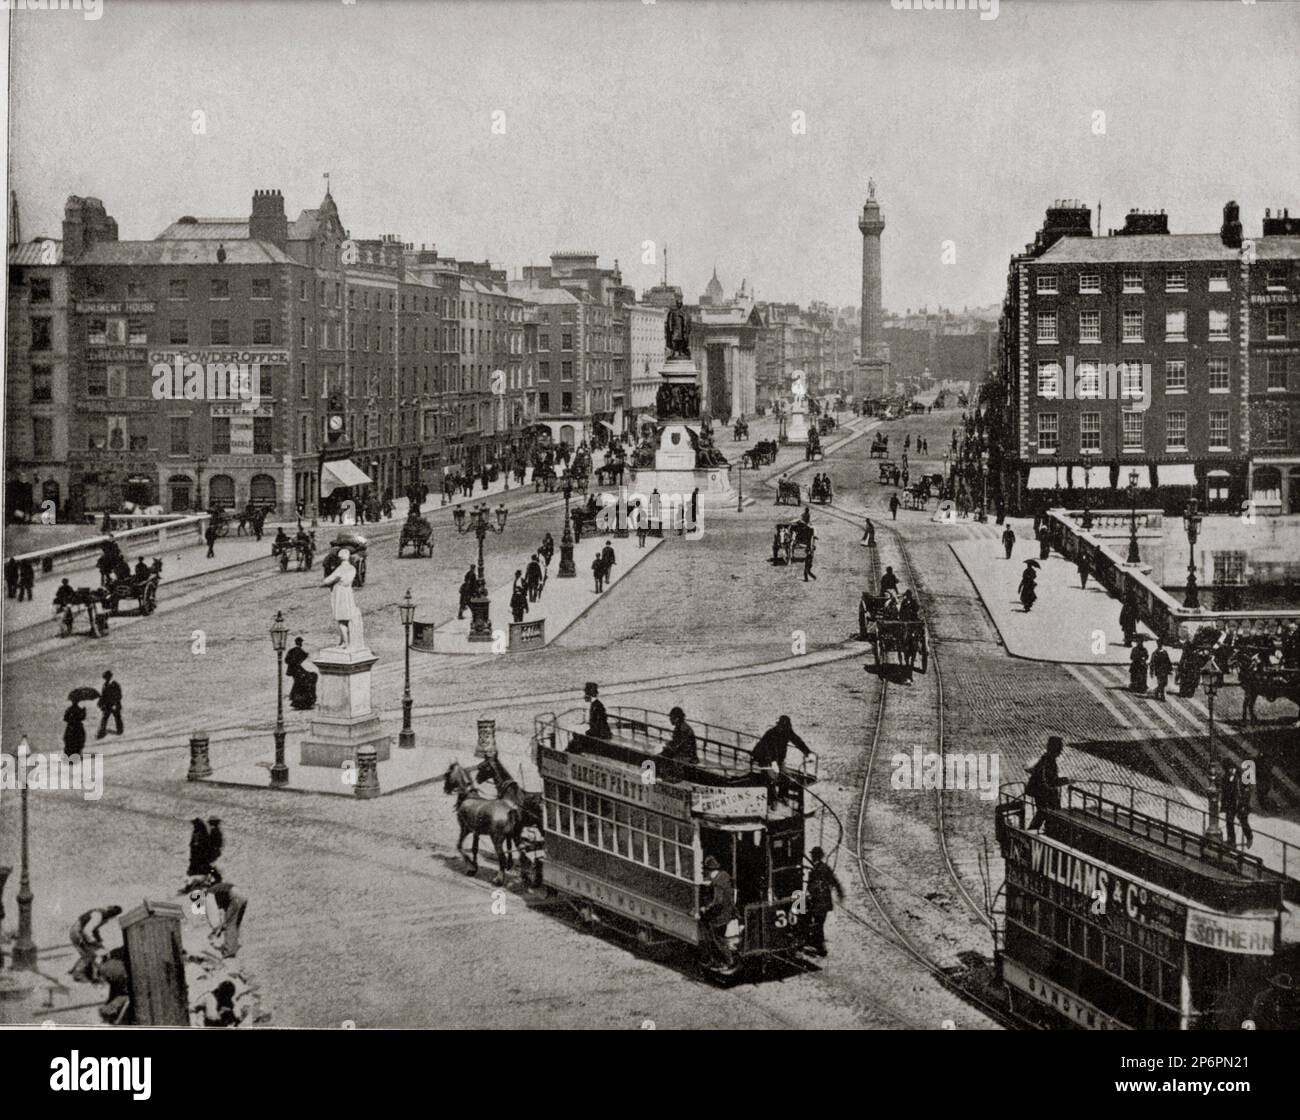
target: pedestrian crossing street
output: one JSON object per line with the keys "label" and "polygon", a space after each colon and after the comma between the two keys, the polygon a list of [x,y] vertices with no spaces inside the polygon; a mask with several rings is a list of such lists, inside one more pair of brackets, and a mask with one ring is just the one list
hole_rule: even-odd
{"label": "pedestrian crossing street", "polygon": [[[1133,694],[1129,689],[1128,668],[1114,665],[1066,665],[1065,669],[1113,717],[1123,736],[1143,745],[1143,750],[1161,776],[1187,805],[1201,809],[1204,800],[1188,791],[1203,791],[1208,776],[1217,766],[1216,758],[1211,756],[1208,707],[1201,696],[1179,697],[1172,683],[1163,701]],[[1234,695],[1232,704],[1216,704],[1213,751],[1217,758],[1227,757],[1237,762],[1254,753],[1235,722],[1227,722],[1238,715]],[[1289,775],[1273,771],[1273,799],[1282,815],[1300,814],[1300,786]],[[1170,738],[1179,739],[1177,749],[1171,749]]]}

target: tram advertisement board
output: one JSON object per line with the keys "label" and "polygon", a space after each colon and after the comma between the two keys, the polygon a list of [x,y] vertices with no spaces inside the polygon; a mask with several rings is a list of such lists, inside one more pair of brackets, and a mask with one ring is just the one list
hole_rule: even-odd
{"label": "tram advertisement board", "polygon": [[631,765],[587,756],[573,755],[543,747],[539,753],[539,772],[544,779],[551,779],[639,805],[651,811],[687,821],[691,820],[692,799],[690,788],[679,789],[654,780],[653,773]]}
{"label": "tram advertisement board", "polygon": [[1275,921],[1270,915],[1235,915],[1202,911],[1189,908],[1186,929],[1186,941],[1218,951],[1246,955],[1273,956]]}
{"label": "tram advertisement board", "polygon": [[1069,909],[1123,932],[1122,926],[1129,922],[1139,929],[1153,930],[1179,941],[1185,936],[1188,908],[1154,886],[1120,873],[1112,867],[1096,863],[1079,852],[1034,834],[1014,833],[1007,848],[1008,863],[1016,866],[1039,882],[1031,884]]}
{"label": "tram advertisement board", "polygon": [[697,814],[723,817],[762,817],[766,813],[768,798],[766,787],[752,787],[694,787],[691,794],[692,806]]}

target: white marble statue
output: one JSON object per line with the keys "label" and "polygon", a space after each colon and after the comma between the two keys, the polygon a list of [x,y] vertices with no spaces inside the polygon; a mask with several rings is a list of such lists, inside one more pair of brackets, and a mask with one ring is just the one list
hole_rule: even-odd
{"label": "white marble statue", "polygon": [[355,567],[350,562],[351,550],[341,549],[339,553],[340,564],[322,581],[322,587],[332,587],[331,600],[333,616],[340,633],[339,647],[350,649],[364,648],[363,622],[352,592],[352,585],[357,573]]}

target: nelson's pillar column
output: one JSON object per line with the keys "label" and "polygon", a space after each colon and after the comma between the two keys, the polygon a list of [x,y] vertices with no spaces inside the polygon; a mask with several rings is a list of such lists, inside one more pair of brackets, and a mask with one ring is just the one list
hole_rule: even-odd
{"label": "nelson's pillar column", "polygon": [[888,348],[883,339],[881,299],[881,235],[885,227],[885,222],[875,195],[875,180],[868,180],[869,193],[858,222],[862,237],[862,280],[860,352],[854,389],[856,399],[887,397],[891,391]]}

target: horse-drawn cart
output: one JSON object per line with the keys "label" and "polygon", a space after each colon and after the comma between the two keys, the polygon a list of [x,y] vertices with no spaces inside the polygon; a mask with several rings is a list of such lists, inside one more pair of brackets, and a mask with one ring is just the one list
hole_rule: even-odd
{"label": "horse-drawn cart", "polygon": [[742,455],[742,460],[746,470],[775,463],[778,448],[775,441],[766,440],[758,442]]}
{"label": "horse-drawn cart", "polygon": [[874,437],[870,450],[870,458],[875,459],[887,459],[889,454],[888,449],[889,438],[887,434],[877,432]]}
{"label": "horse-drawn cart", "polygon": [[886,485],[893,484],[897,475],[900,473],[900,469],[891,459],[885,459],[880,462],[879,467],[879,481],[881,485]]}
{"label": "horse-drawn cart", "polygon": [[128,613],[121,608],[122,600],[133,599],[137,603],[134,612],[142,616],[150,615],[156,608],[156,600],[159,576],[152,572],[146,575],[114,580],[105,590],[107,597],[107,610],[110,615],[119,615]]}
{"label": "horse-drawn cart", "polygon": [[916,668],[916,660],[920,659],[920,672],[925,673],[928,668],[928,643],[924,621],[900,619],[886,597],[864,594],[859,605],[859,639],[871,644],[874,664],[879,668],[889,663],[890,654],[894,654],[894,663],[911,671]]}
{"label": "horse-drawn cart", "polygon": [[793,505],[798,506],[802,505],[801,488],[798,482],[782,478],[777,483],[777,496],[774,504],[781,505]]}
{"label": "horse-drawn cart", "polygon": [[830,504],[833,500],[833,485],[829,476],[818,476],[809,487],[809,501],[821,504]]}
{"label": "horse-drawn cart", "polygon": [[791,522],[778,522],[775,528],[774,551],[773,562],[789,564],[806,559],[814,537],[814,531],[810,524],[801,519]]}
{"label": "horse-drawn cart", "polygon": [[412,554],[417,558],[426,555],[432,559],[434,546],[433,529],[428,519],[415,512],[407,517],[403,525],[399,539],[398,558],[402,558],[405,550],[408,546],[412,548]]}

